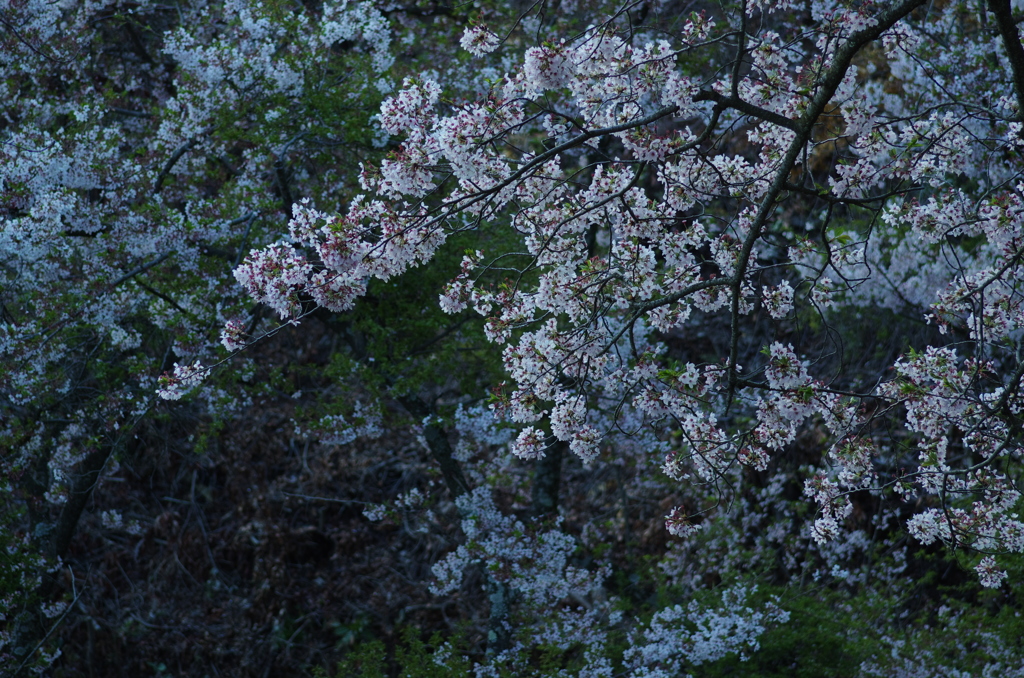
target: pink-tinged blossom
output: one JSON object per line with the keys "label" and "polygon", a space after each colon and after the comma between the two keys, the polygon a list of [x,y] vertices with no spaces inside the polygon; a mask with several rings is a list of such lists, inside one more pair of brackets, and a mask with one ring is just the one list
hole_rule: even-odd
{"label": "pink-tinged blossom", "polygon": [[506,411],[508,418],[517,423],[525,423],[536,422],[543,418],[548,411],[539,407],[539,403],[540,399],[537,395],[522,389],[517,389],[509,395]]}
{"label": "pink-tinged blossom", "polygon": [[398,95],[387,99],[381,106],[380,123],[383,129],[390,134],[412,133],[421,135],[432,126],[436,117],[432,110],[442,92],[440,87],[436,82],[429,80],[417,85],[411,79],[406,79]]}
{"label": "pink-tinged blossom", "polygon": [[834,514],[830,513],[826,513],[815,520],[811,527],[811,536],[818,545],[821,545],[834,540],[839,536],[840,528],[839,522]]}
{"label": "pink-tinged blossom", "polygon": [[870,486],[877,481],[877,474],[872,465],[872,460],[875,448],[870,439],[851,437],[831,449],[829,454],[833,461],[839,466],[838,481],[842,486],[853,488]]}
{"label": "pink-tinged blossom", "polygon": [[571,50],[564,43],[556,46],[534,47],[526,51],[524,62],[524,72],[527,82],[538,91],[560,88],[567,84],[573,72],[573,66],[570,54]]}
{"label": "pink-tinged blossom", "polygon": [[854,510],[847,494],[843,493],[839,485],[833,480],[819,472],[813,477],[805,481],[804,494],[810,497],[818,504],[819,516],[810,528],[811,535],[815,542],[820,545],[836,539],[840,534],[842,523]]}
{"label": "pink-tinged blossom", "polygon": [[770,345],[769,352],[770,360],[765,369],[765,375],[771,389],[789,390],[798,388],[807,385],[810,381],[806,368],[806,364],[798,358],[793,351],[792,345],[786,345],[776,342]]}
{"label": "pink-tinged blossom", "polygon": [[826,276],[814,282],[811,292],[811,300],[819,309],[827,309],[833,306],[835,299],[836,286],[831,279]]}
{"label": "pink-tinged blossom", "polygon": [[762,448],[755,446],[745,446],[739,450],[737,457],[738,461],[742,464],[750,467],[757,471],[763,471],[767,470],[770,459],[769,454]]}
{"label": "pink-tinged blossom", "polygon": [[590,462],[597,458],[600,451],[600,443],[602,439],[601,433],[595,428],[589,424],[585,424],[573,433],[570,442],[570,450],[579,457],[585,463]]}
{"label": "pink-tinged blossom", "polygon": [[[482,142],[488,137],[495,121],[490,106],[470,105],[461,108],[451,116],[437,121],[432,139],[438,150],[448,161],[461,186],[467,190],[473,191],[491,188],[498,182],[507,178],[511,173],[507,163],[487,152]],[[509,198],[512,193],[505,193]]]}
{"label": "pink-tinged blossom", "polygon": [[769,314],[772,318],[781,319],[788,315],[793,309],[794,290],[788,281],[782,280],[778,286],[765,288],[762,293],[763,303]]}
{"label": "pink-tinged blossom", "polygon": [[587,412],[587,405],[584,397],[563,392],[556,395],[556,404],[551,413],[551,425],[552,433],[560,440],[570,440],[584,424]]}
{"label": "pink-tinged blossom", "polygon": [[471,286],[468,281],[461,279],[457,279],[448,283],[445,288],[443,293],[439,295],[439,305],[442,311],[447,314],[456,314],[466,309],[468,305],[467,301],[469,296],[468,288]]}
{"label": "pink-tinged blossom", "polygon": [[[351,309],[372,279],[389,280],[431,260],[451,234],[474,229],[521,242],[524,252],[494,251],[494,268],[520,268],[492,287],[474,281],[468,260],[438,298],[446,314],[472,309],[485,317],[486,338],[499,345],[510,382],[494,410],[526,428],[509,448],[522,459],[538,459],[550,434],[587,462],[603,451],[632,469],[628,443],[648,434],[666,447],[651,446],[673,480],[715,484],[747,467],[759,470],[812,426],[827,453],[822,472],[806,488],[820,515],[801,535],[838,550],[851,509],[846,493],[878,484],[875,467],[890,463],[892,449],[868,436],[879,418],[906,411],[903,430],[919,465],[896,485],[903,497],[937,502],[951,493],[979,498],[940,515],[924,510],[907,523],[919,539],[1019,551],[1010,481],[984,469],[963,473],[958,461],[1004,463],[1017,452],[1009,423],[1020,411],[1012,349],[1024,324],[1020,253],[1024,239],[1024,207],[1012,149],[1020,143],[1017,104],[998,58],[990,68],[959,68],[1000,50],[991,35],[980,43],[948,29],[960,16],[948,9],[906,18],[881,33],[884,74],[877,59],[859,59],[823,78],[853,36],[881,21],[875,7],[812,1],[804,40],[791,40],[782,14],[798,7],[790,0],[759,0],[746,6],[750,14],[777,12],[778,32],[752,23],[746,39],[748,68],[699,76],[686,67],[706,40],[720,41],[706,15],[694,15],[669,36],[620,31],[614,19],[566,38],[505,55],[501,87],[490,88],[497,70],[440,84],[429,74],[407,80],[382,103],[379,124],[400,143],[376,168],[366,167],[345,216],[330,215],[298,202],[289,225],[291,240],[252,254],[235,274],[252,297],[293,318],[307,298],[332,312]],[[760,305],[776,321],[791,316],[800,283],[817,309],[920,313],[969,342],[960,352],[931,347],[895,363],[895,378],[871,392],[872,380],[851,389],[883,402],[874,415],[826,389],[786,339],[770,344],[764,372],[735,383],[737,354],[720,365],[679,366],[643,343],[689,345],[702,324],[758,329],[746,320]],[[304,87],[308,76],[286,57],[291,45],[268,20],[247,9],[238,18],[249,38],[208,47],[184,28],[166,38],[183,78],[169,98],[153,151],[166,155],[186,143],[204,144],[175,164],[165,196],[207,176],[209,121],[235,104],[238,94],[226,81],[284,96]],[[5,185],[32,185],[24,194],[4,196],[15,212],[27,214],[2,235],[39,280],[64,275],[48,258],[63,223],[94,236],[104,227],[75,192],[113,184],[91,168],[116,164],[105,156],[87,156],[76,164],[51,153],[36,162],[18,156],[1,168]],[[365,43],[372,54],[389,42],[387,20],[367,2],[328,7],[313,43],[324,53],[340,40]],[[771,192],[781,178],[822,194],[823,214],[810,209],[765,211],[790,198]],[[484,27],[470,27],[462,34],[461,46],[480,57],[498,48],[499,37]],[[865,198],[880,210],[870,229],[850,228],[845,199]],[[116,345],[128,351],[135,339],[121,338],[115,303],[89,310]],[[808,136],[799,131],[817,99],[833,121]],[[178,226],[201,229],[209,205],[188,203]],[[159,251],[176,232],[127,244],[136,255]],[[64,140],[16,131],[19,147],[48,147]],[[816,240],[793,248],[788,262],[777,246],[807,230]],[[228,326],[222,342],[230,350],[244,345],[239,326]],[[277,105],[257,118],[284,126],[288,109]],[[22,334],[3,323],[2,346],[16,346]],[[263,172],[277,149],[244,160]],[[183,244],[177,256],[183,271],[197,268]],[[813,178],[800,163],[812,159],[828,170]],[[157,182],[158,162],[140,173]],[[79,123],[94,114],[76,107]],[[836,390],[853,375],[838,373]],[[576,145],[552,154],[552,144]]]}
{"label": "pink-tinged blossom", "polygon": [[176,362],[171,373],[162,375],[159,380],[160,387],[157,391],[158,396],[166,400],[178,400],[194,387],[200,384],[210,371],[197,361],[190,365],[180,365]]}
{"label": "pink-tinged blossom", "polygon": [[482,26],[469,26],[465,30],[460,40],[461,47],[475,56],[480,57],[495,51],[501,44],[500,38],[491,31]]}
{"label": "pink-tinged blossom", "polygon": [[1008,577],[1008,573],[1004,570],[998,570],[995,558],[991,556],[984,556],[975,568],[978,574],[980,583],[987,588],[999,588]]}
{"label": "pink-tinged blossom", "polygon": [[434,188],[433,173],[428,166],[431,162],[431,158],[422,152],[412,153],[406,150],[394,153],[390,157],[382,160],[379,170],[379,180],[376,187],[381,194],[393,198],[399,198],[405,196],[412,198],[421,198]]}
{"label": "pink-tinged blossom", "polygon": [[545,457],[547,447],[546,440],[546,436],[542,430],[531,426],[522,430],[511,446],[511,452],[518,457],[525,460],[533,460]]}
{"label": "pink-tinged blossom", "polygon": [[796,439],[796,427],[815,410],[809,400],[798,394],[787,393],[770,393],[759,400],[757,413],[758,425],[754,432],[754,436],[758,443],[770,449],[779,450]]}
{"label": "pink-tinged blossom", "polygon": [[366,278],[350,271],[334,272],[325,270],[313,275],[307,284],[306,289],[318,305],[333,312],[342,312],[353,309],[356,299],[366,294]]}
{"label": "pink-tinged blossom", "polygon": [[221,331],[221,343],[227,351],[233,352],[244,348],[247,343],[246,338],[246,329],[244,324],[239,320],[231,320],[226,323]]}
{"label": "pink-tinged blossom", "polygon": [[[942,436],[950,424],[974,422],[983,414],[968,390],[975,378],[990,367],[972,360],[965,360],[961,370],[959,357],[953,349],[928,347],[924,354],[919,354],[898,360],[895,365],[898,378],[883,385],[881,391],[887,396],[903,402],[907,409],[907,422],[911,429],[934,439]],[[973,425],[965,425],[965,431]]]}
{"label": "pink-tinged blossom", "polygon": [[702,525],[693,523],[691,518],[687,514],[684,508],[680,507],[674,507],[670,513],[665,518],[665,526],[667,531],[672,535],[683,538],[687,538],[700,531]]}
{"label": "pink-tinged blossom", "polygon": [[730,436],[717,425],[715,416],[712,412],[704,416],[694,413],[680,413],[683,438],[687,443],[690,460],[700,477],[709,482],[721,477],[726,471],[736,454],[735,445]]}
{"label": "pink-tinged blossom", "polygon": [[291,318],[299,312],[299,302],[298,293],[307,283],[313,267],[290,246],[284,243],[279,243],[263,249],[251,251],[244,261],[234,272],[235,278],[254,299],[269,306],[278,313],[281,318]]}

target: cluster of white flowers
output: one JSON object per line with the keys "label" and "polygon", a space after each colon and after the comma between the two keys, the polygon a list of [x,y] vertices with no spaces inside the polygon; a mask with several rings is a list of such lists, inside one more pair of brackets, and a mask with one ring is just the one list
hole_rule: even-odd
{"label": "cluster of white flowers", "polygon": [[366,506],[362,512],[365,517],[371,521],[376,522],[383,520],[388,514],[388,510],[387,506],[380,504],[371,504]]}
{"label": "cluster of white flowers", "polygon": [[367,404],[359,399],[354,405],[352,414],[347,417],[341,414],[324,416],[307,430],[296,427],[296,436],[317,438],[322,445],[346,445],[360,438],[378,439],[384,434],[382,413],[378,403]]}
{"label": "cluster of white flowers", "polygon": [[696,666],[717,660],[731,654],[739,654],[741,659],[746,659],[759,648],[758,638],[771,626],[787,623],[790,614],[779,608],[776,602],[767,603],[759,611],[749,607],[748,599],[756,592],[756,588],[735,587],[723,591],[721,608],[702,608],[697,601],[692,601],[686,606],[677,605],[657,611],[646,629],[635,635],[622,658],[632,678],[666,678],[680,674],[685,664]]}
{"label": "cluster of white flowers", "polygon": [[234,273],[236,279],[256,300],[269,306],[283,318],[288,318],[297,314],[300,308],[298,293],[304,288],[312,272],[312,266],[289,245],[282,242],[263,249],[252,251]]}
{"label": "cluster of white flowers", "polygon": [[991,556],[984,556],[975,568],[978,574],[980,583],[984,586],[990,588],[999,588],[1008,577],[1008,573],[1004,570],[999,570],[996,564],[995,558]]}
{"label": "cluster of white flowers", "polygon": [[574,592],[585,592],[600,585],[607,572],[597,574],[569,565],[569,559],[576,547],[573,538],[557,529],[533,530],[514,517],[503,515],[494,504],[490,488],[479,488],[458,498],[456,502],[463,516],[462,526],[468,540],[433,566],[436,581],[431,587],[436,594],[443,594],[457,589],[468,566],[477,563],[488,563],[489,576],[514,588],[532,605],[540,609],[548,609]]}
{"label": "cluster of white flowers", "polygon": [[174,363],[173,369],[170,374],[165,374],[160,377],[157,395],[166,400],[178,400],[203,381],[210,371],[197,360],[191,365],[181,365]]}
{"label": "cluster of white flowers", "polygon": [[475,56],[482,56],[493,52],[500,46],[501,42],[499,37],[485,27],[481,26],[469,26],[465,30],[460,42],[461,47]]}
{"label": "cluster of white flowers", "polygon": [[765,306],[772,318],[779,319],[783,318],[789,314],[793,309],[793,304],[794,290],[788,281],[782,280],[777,287],[763,289],[763,301]]}
{"label": "cluster of white flowers", "polygon": [[666,529],[671,534],[683,538],[689,537],[701,529],[701,525],[693,523],[682,507],[675,507],[666,518]]}
{"label": "cluster of white flowers", "polygon": [[820,514],[811,527],[811,533],[815,541],[819,544],[835,539],[840,535],[842,521],[852,513],[853,507],[847,495],[843,493],[842,489],[836,482],[820,473],[805,481],[804,494],[814,499],[820,510]]}

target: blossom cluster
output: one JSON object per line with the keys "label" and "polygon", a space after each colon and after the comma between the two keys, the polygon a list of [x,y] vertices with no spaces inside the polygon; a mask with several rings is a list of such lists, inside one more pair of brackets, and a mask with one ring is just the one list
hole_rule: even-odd
{"label": "blossom cluster", "polygon": [[[557,440],[589,464],[608,451],[607,436],[630,411],[675,440],[660,469],[672,479],[715,483],[738,464],[764,473],[810,422],[820,421],[829,440],[822,467],[806,490],[821,512],[812,531],[822,545],[839,537],[850,512],[845,493],[871,485],[883,447],[861,432],[870,425],[853,398],[832,390],[783,335],[800,308],[886,307],[900,311],[913,304],[944,330],[964,327],[979,356],[1013,348],[1024,309],[1017,287],[1022,216],[1016,168],[995,147],[1009,147],[1014,128],[1001,119],[943,99],[949,92],[993,91],[995,106],[1011,112],[1016,98],[996,76],[978,71],[962,82],[923,64],[980,58],[978,47],[964,36],[948,54],[927,39],[928,32],[952,25],[954,11],[916,20],[909,0],[876,15],[861,8],[815,6],[813,40],[793,40],[766,26],[745,37],[751,67],[700,76],[684,65],[722,30],[711,16],[694,14],[670,39],[625,29],[613,20],[524,49],[487,94],[460,100],[435,72],[409,78],[380,105],[380,126],[400,143],[378,166],[364,165],[361,195],[338,217],[296,204],[290,227],[292,242],[255,250],[235,273],[253,296],[288,318],[300,316],[306,296],[327,309],[346,311],[365,293],[368,279],[387,280],[430,261],[454,234],[504,227],[522,246],[516,253],[479,247],[440,294],[440,307],[451,314],[472,310],[484,318],[486,336],[501,348],[510,383],[493,410],[521,428],[509,451],[523,460],[540,460]],[[977,388],[982,375],[1011,370],[980,358],[959,370],[949,349],[927,345],[925,358],[897,361],[894,381],[853,386],[851,392],[907,407],[906,428],[920,438],[920,471],[910,476],[917,490],[936,498],[993,487],[988,496],[1013,496],[998,473],[968,473],[949,463],[950,427],[963,433],[962,449],[976,461],[1004,456],[1015,449],[1006,419],[1013,394]],[[724,360],[676,370],[653,345],[661,337],[693,332],[695,317],[728,317],[731,336]],[[950,544],[981,546],[992,524],[1002,524],[1008,499],[981,501],[945,538]],[[764,337],[765,357],[746,373],[740,363],[739,334],[763,312],[779,325],[779,338]],[[860,76],[853,56],[875,39],[904,97]],[[828,205],[821,217],[808,215],[802,229],[775,221],[774,206],[786,192]],[[496,59],[500,34],[479,23],[464,30],[461,43],[476,60]],[[837,215],[860,209],[877,216],[878,226],[864,232]],[[979,200],[951,178],[965,174],[989,187]],[[713,131],[739,129],[743,143],[708,145]],[[786,259],[775,243],[801,240]],[[765,3],[766,11],[786,14],[788,3]],[[685,523],[669,518],[671,529],[686,533]]]}

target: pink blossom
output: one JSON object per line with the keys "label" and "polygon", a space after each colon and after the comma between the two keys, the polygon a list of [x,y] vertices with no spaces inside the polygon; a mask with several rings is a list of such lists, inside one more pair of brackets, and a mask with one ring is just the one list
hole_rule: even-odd
{"label": "pink blossom", "polygon": [[160,377],[160,387],[157,392],[158,396],[166,400],[178,400],[203,381],[208,374],[209,370],[196,361],[191,366],[175,363],[171,374],[165,374]]}

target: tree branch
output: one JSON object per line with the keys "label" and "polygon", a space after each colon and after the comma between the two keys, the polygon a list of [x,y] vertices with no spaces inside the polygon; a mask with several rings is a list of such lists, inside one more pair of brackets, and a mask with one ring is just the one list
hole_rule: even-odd
{"label": "tree branch", "polygon": [[153,192],[154,196],[162,191],[163,183],[175,165],[186,152],[195,146],[198,141],[197,137],[194,137],[177,148],[162,168],[156,180]]}
{"label": "tree branch", "polygon": [[[1011,11],[1010,0],[988,0],[988,6],[995,16],[996,22],[1010,63],[1014,88],[1018,105],[1018,118],[1024,115],[1024,47],[1021,42],[1019,33]],[[1024,129],[1020,132],[1024,136]]]}
{"label": "tree branch", "polygon": [[732,280],[733,291],[731,309],[729,373],[729,402],[731,402],[738,376],[735,367],[738,361],[739,323],[740,317],[739,308],[742,285],[752,250],[775,206],[777,199],[788,182],[790,174],[811,137],[814,126],[841,83],[855,55],[863,48],[916,8],[925,4],[927,0],[900,0],[882,10],[876,17],[876,24],[856,33],[836,49],[832,63],[819,83],[818,88],[797,124],[797,134],[776,171],[775,176],[763,199],[738,256],[735,274]]}

